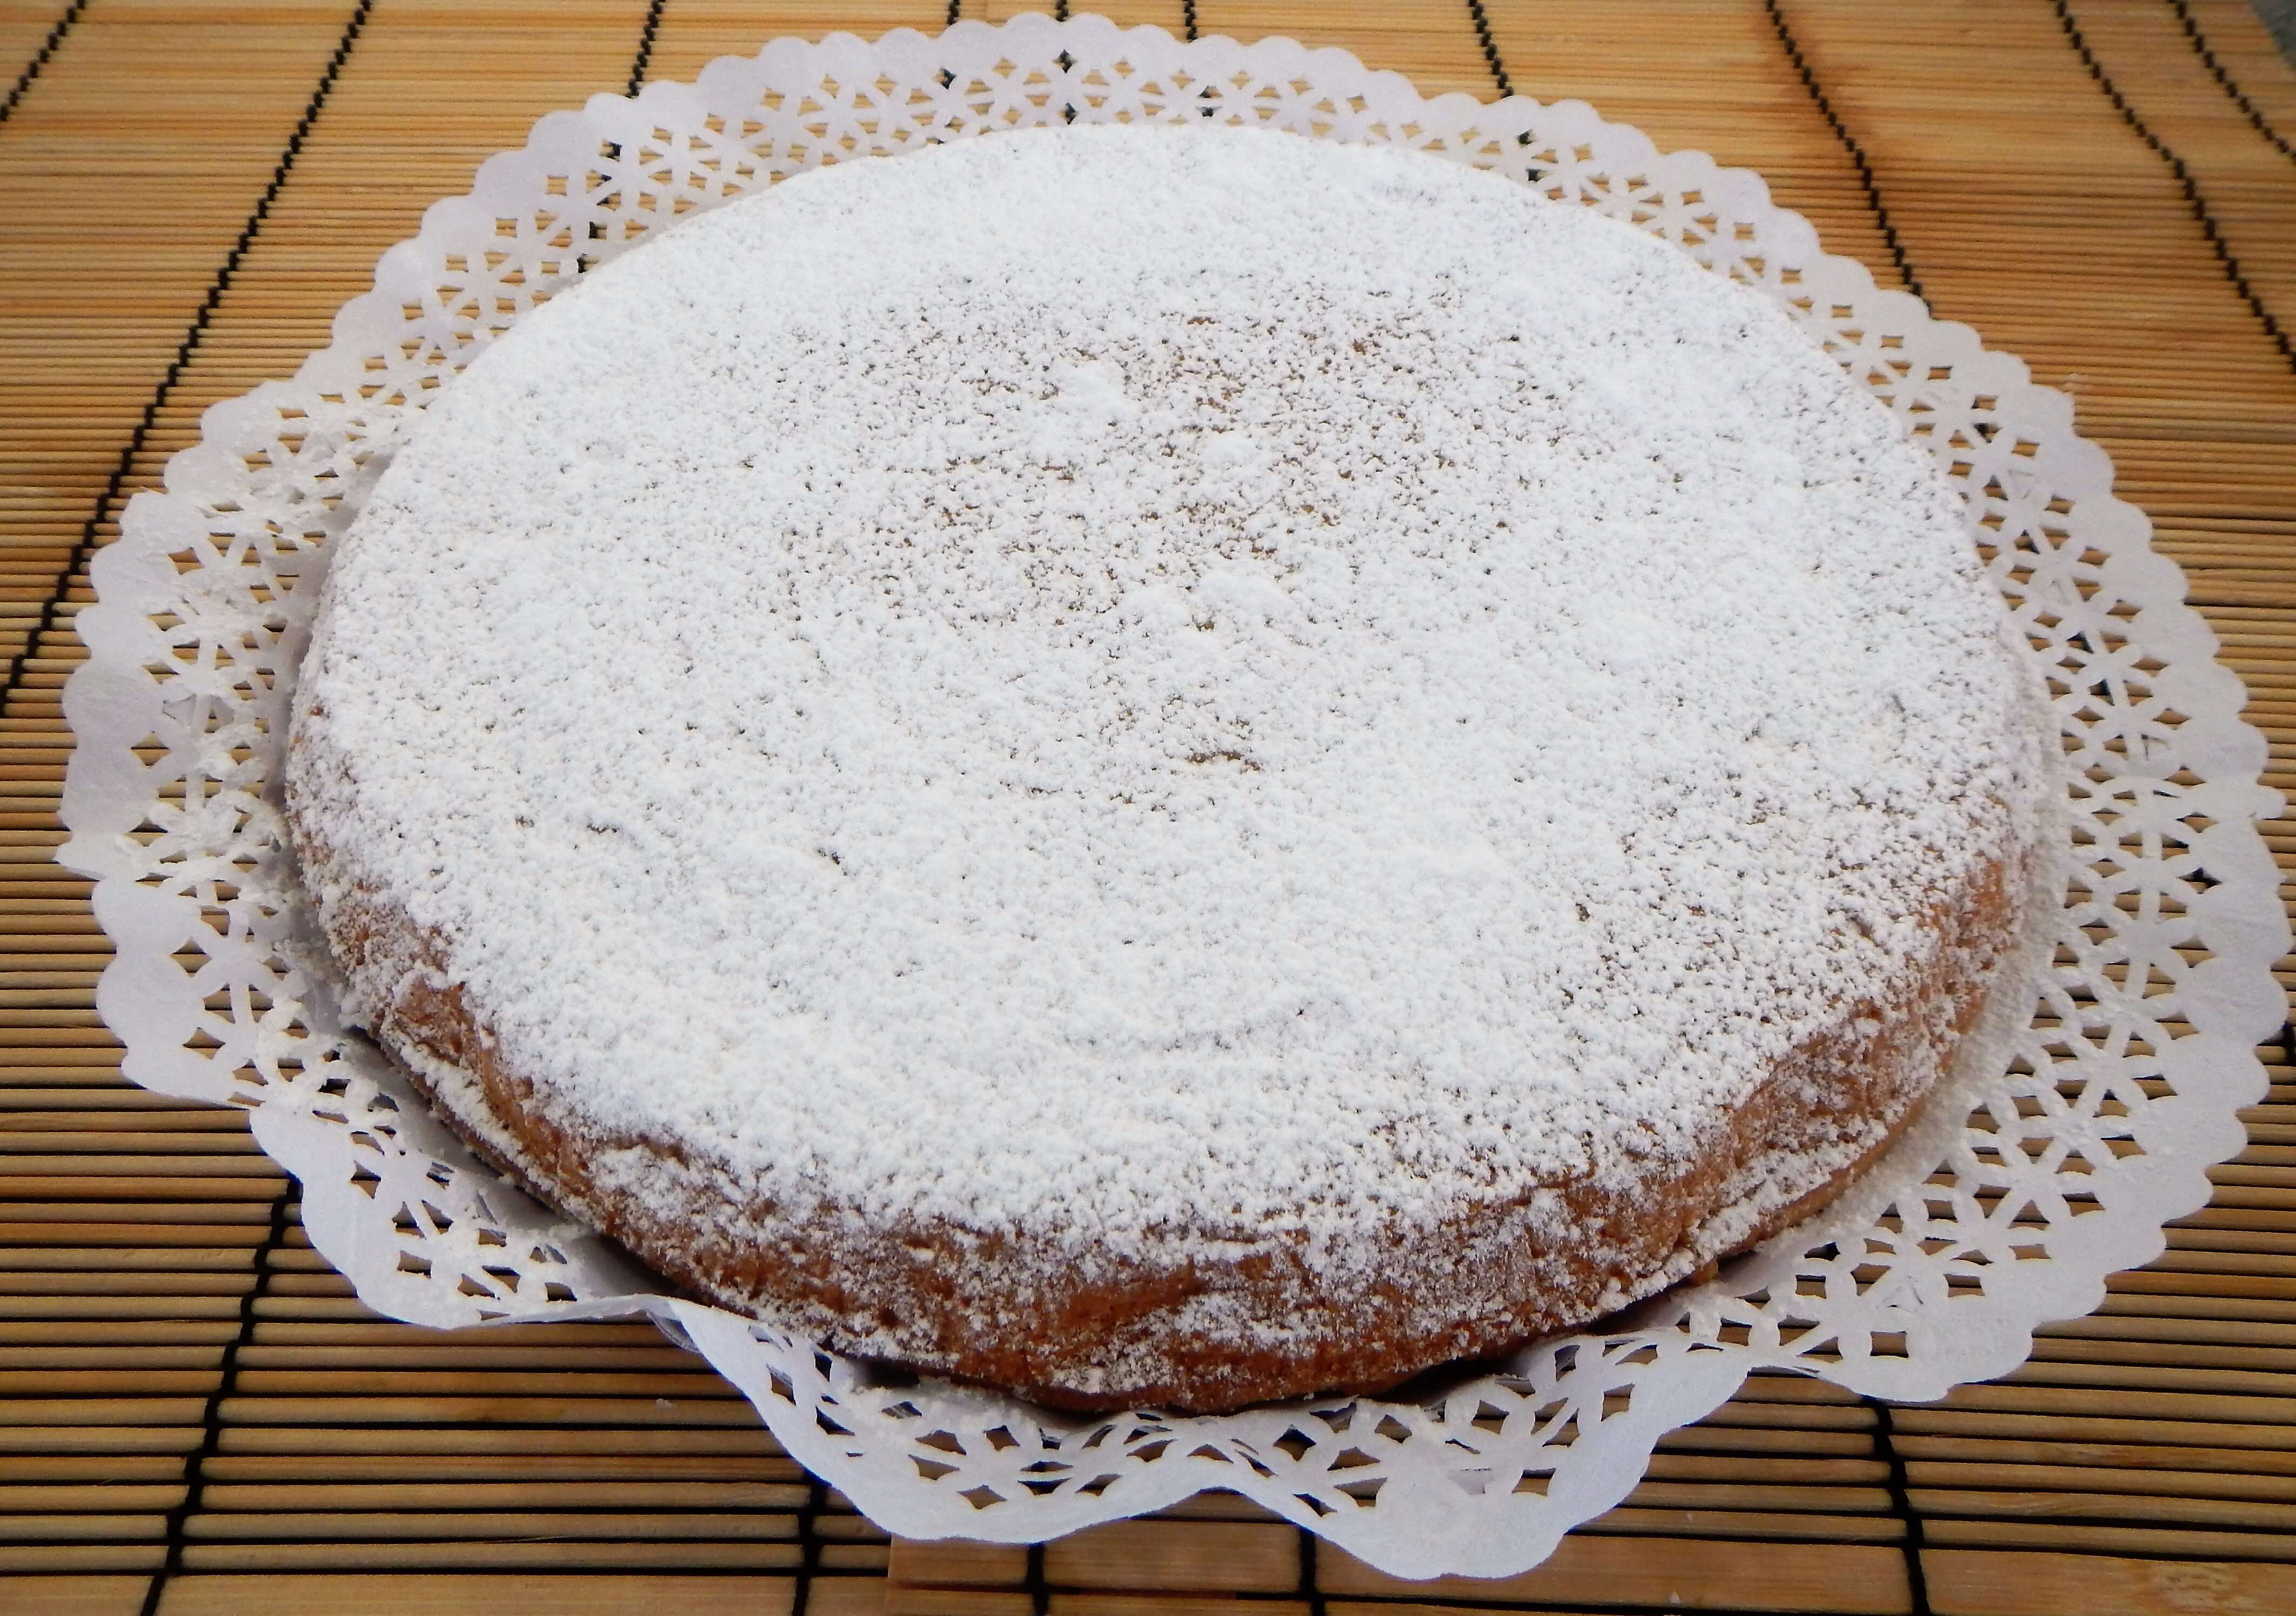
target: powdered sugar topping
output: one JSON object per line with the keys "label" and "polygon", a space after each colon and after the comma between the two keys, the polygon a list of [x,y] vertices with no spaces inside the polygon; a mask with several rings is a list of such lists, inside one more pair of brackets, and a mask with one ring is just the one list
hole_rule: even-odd
{"label": "powdered sugar topping", "polygon": [[527,318],[445,393],[342,546],[299,701],[296,800],[350,856],[329,878],[387,895],[433,936],[513,1067],[606,1129],[684,1139],[750,1197],[1134,1244],[1179,1225],[1327,1231],[1442,1217],[1466,1198],[1617,1169],[1624,1153],[1685,1157],[1788,1049],[1907,952],[1939,883],[2013,839],[2037,800],[2035,699],[1948,495],[1923,456],[1773,308],[1628,228],[1435,160],[1255,133],[1103,128],[1001,137],[807,176],[684,226]]}

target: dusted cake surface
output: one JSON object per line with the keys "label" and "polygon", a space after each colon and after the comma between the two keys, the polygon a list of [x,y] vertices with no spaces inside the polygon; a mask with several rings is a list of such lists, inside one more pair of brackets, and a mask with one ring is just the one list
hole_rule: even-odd
{"label": "dusted cake surface", "polygon": [[1089,1403],[1156,1397],[1201,1406],[1399,1376],[1619,1305],[1750,1239],[1868,1158],[1927,1090],[2013,922],[2055,744],[2042,697],[1928,457],[1775,308],[1628,227],[1435,159],[1247,131],[1077,128],[996,137],[815,173],[681,226],[532,313],[451,385],[381,480],[333,563],[297,699],[288,782],[291,824],[354,1007],[490,1154],[683,1279],[848,1347]]}

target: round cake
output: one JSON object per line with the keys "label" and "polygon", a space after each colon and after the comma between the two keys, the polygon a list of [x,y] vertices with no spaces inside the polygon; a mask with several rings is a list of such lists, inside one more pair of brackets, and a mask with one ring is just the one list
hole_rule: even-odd
{"label": "round cake", "polygon": [[693,1290],[841,1349],[1075,1405],[1221,1408],[1300,1392],[1372,1389],[1601,1316],[1697,1271],[1818,1204],[1888,1143],[1937,1079],[2017,923],[2055,767],[2047,701],[1928,457],[1773,305],[1632,228],[1439,159],[1261,132],[1083,127],[975,140],[816,172],[682,224],[532,312],[442,391],[333,556],[295,701],[286,793],[292,835],[352,1012],[486,1156]]}

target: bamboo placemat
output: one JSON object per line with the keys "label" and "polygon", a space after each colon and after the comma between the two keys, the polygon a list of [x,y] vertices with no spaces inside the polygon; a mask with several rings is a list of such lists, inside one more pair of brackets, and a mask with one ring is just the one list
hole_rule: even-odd
{"label": "bamboo placemat", "polygon": [[[2025,1370],[1933,1405],[1887,1407],[1795,1379],[1767,1379],[1663,1446],[1644,1486],[1535,1573],[1504,1583],[1395,1583],[1237,1501],[1216,1497],[1034,1550],[889,1542],[782,1455],[730,1387],[645,1327],[594,1325],[442,1335],[376,1320],[307,1247],[288,1182],[226,1112],[192,1108],[126,1086],[93,999],[107,949],[78,882],[50,864],[68,737],[59,711],[89,554],[215,400],[292,369],[388,245],[540,113],[791,34],[941,25],[939,0],[0,0],[0,1607],[34,1612],[623,1611],[711,1603],[760,1611],[1183,1613],[1210,1606],[1365,1616],[1461,1608],[1988,1612],[2296,1611],[2296,1036],[2264,1051],[2279,1080],[2212,1202],[2091,1318],[2047,1331]],[[1759,170],[1824,236],[2070,390],[2249,684],[2281,790],[2296,785],[2296,80],[2241,0],[1721,0],[1635,4],[1503,0],[1126,0],[1119,21],[1341,45],[1433,90],[1583,98],[1656,138]],[[2284,861],[2296,858],[2296,824],[2267,827]],[[1019,7],[964,0],[964,15],[999,19]]]}

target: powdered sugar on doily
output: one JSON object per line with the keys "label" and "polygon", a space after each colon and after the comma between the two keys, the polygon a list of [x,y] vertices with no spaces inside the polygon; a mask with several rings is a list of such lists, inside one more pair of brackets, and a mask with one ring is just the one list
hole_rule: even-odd
{"label": "powdered sugar on doily", "polygon": [[1625,1153],[1690,1160],[1719,1116],[1891,961],[1917,953],[1939,878],[2020,843],[2045,777],[2037,688],[1929,459],[1771,305],[1624,226],[1434,160],[1262,134],[1105,128],[1021,135],[808,176],[684,226],[528,316],[435,404],[342,546],[298,701],[294,800],[345,849],[321,901],[382,892],[434,938],[516,1069],[608,1130],[680,1136],[751,1196],[1144,1249],[1196,1216],[1349,1248],[1367,1222],[1421,1222],[1507,1185],[1620,1174]]}

